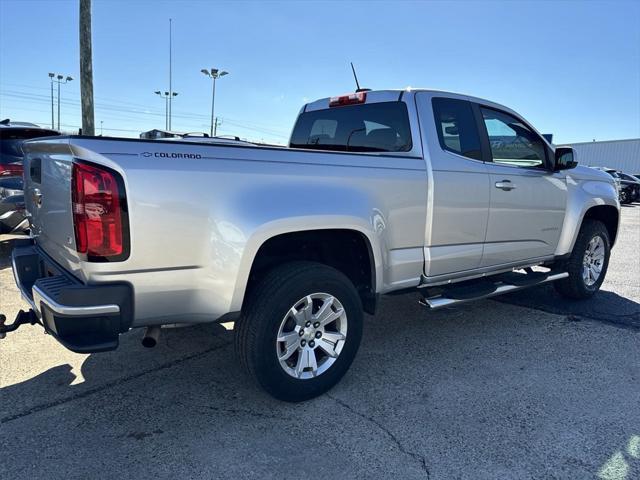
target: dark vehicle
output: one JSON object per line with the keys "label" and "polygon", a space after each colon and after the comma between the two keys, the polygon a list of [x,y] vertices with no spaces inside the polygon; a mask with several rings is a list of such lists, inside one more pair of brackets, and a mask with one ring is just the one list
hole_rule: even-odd
{"label": "dark vehicle", "polygon": [[628,203],[640,201],[640,180],[634,176],[618,171],[617,173],[621,183],[621,188]]}
{"label": "dark vehicle", "polygon": [[618,190],[619,200],[621,204],[626,204],[631,203],[634,199],[634,191],[635,183],[627,180],[624,180],[622,176],[623,174],[614,169],[606,167],[590,167],[592,168],[603,171],[607,173],[614,178],[617,190]]}
{"label": "dark vehicle", "polygon": [[0,121],[0,233],[16,233],[24,231],[29,227],[25,216],[23,190],[23,155],[22,145],[25,140],[42,137],[56,136],[60,135],[58,131],[41,128],[36,124],[24,122],[12,122],[8,119]]}
{"label": "dark vehicle", "polygon": [[32,123],[22,122],[11,122],[8,118],[0,122],[0,178],[10,176],[22,176],[22,160],[23,158],[22,143],[26,140],[34,138],[60,135],[58,131],[42,128]]}
{"label": "dark vehicle", "polygon": [[28,222],[25,213],[25,208],[23,192],[23,182],[22,177],[11,176],[13,177],[0,178],[0,234],[16,233],[25,232],[28,228]]}

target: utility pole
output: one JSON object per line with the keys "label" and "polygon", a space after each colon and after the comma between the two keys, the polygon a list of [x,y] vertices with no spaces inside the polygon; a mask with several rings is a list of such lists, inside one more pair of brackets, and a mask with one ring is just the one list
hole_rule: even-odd
{"label": "utility pole", "polygon": [[222,125],[223,121],[217,117],[215,119],[213,135],[214,137],[217,136],[217,127],[221,125]]}
{"label": "utility pole", "polygon": [[91,0],[80,0],[80,21],[79,32],[80,54],[81,95],[82,113],[82,130],[84,135],[95,136],[93,87],[92,58],[91,11]]}

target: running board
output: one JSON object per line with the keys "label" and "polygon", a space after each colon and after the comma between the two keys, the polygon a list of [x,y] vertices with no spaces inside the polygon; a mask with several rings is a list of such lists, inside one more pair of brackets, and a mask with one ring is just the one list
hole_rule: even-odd
{"label": "running board", "polygon": [[[476,295],[473,294],[474,286],[462,287],[465,289],[463,294],[451,292],[453,294],[448,296],[446,288],[440,295],[432,297],[425,297],[419,301],[420,304],[431,309],[436,309],[476,300],[495,296],[554,281],[565,278],[569,276],[568,272],[550,272],[534,283],[528,282],[519,282],[509,283],[507,278],[501,278],[498,274],[496,283],[485,281],[475,289]],[[524,277],[527,274],[517,274]],[[486,280],[490,280],[489,276]]]}

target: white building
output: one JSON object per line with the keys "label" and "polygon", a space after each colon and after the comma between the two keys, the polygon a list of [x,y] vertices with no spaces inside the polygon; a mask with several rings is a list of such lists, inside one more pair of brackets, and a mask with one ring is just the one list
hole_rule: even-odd
{"label": "white building", "polygon": [[629,174],[640,174],[640,138],[636,139],[586,142],[570,144],[576,154],[576,159],[581,165],[592,166],[600,166],[613,168]]}

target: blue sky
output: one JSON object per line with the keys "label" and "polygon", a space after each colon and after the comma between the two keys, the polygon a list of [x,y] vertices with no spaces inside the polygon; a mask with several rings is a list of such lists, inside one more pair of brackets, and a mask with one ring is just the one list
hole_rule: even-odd
{"label": "blue sky", "polygon": [[[132,136],[151,128],[164,128],[164,101],[152,92],[168,89],[168,17],[173,18],[174,88],[179,94],[174,103],[173,130],[208,132],[211,84],[199,69],[216,66],[231,72],[217,83],[216,114],[223,119],[219,134],[234,134],[256,140],[285,143],[298,111],[304,102],[353,90],[354,86],[348,62],[355,62],[362,85],[371,88],[429,87],[468,93],[502,103],[518,111],[543,132],[553,133],[556,143],[640,137],[640,2],[343,2],[283,2],[135,1],[93,0],[93,60],[97,127],[103,121],[104,134]],[[68,131],[80,126],[78,38],[78,1],[0,0],[0,117],[50,124],[49,71],[77,78],[62,88],[62,123]]]}

